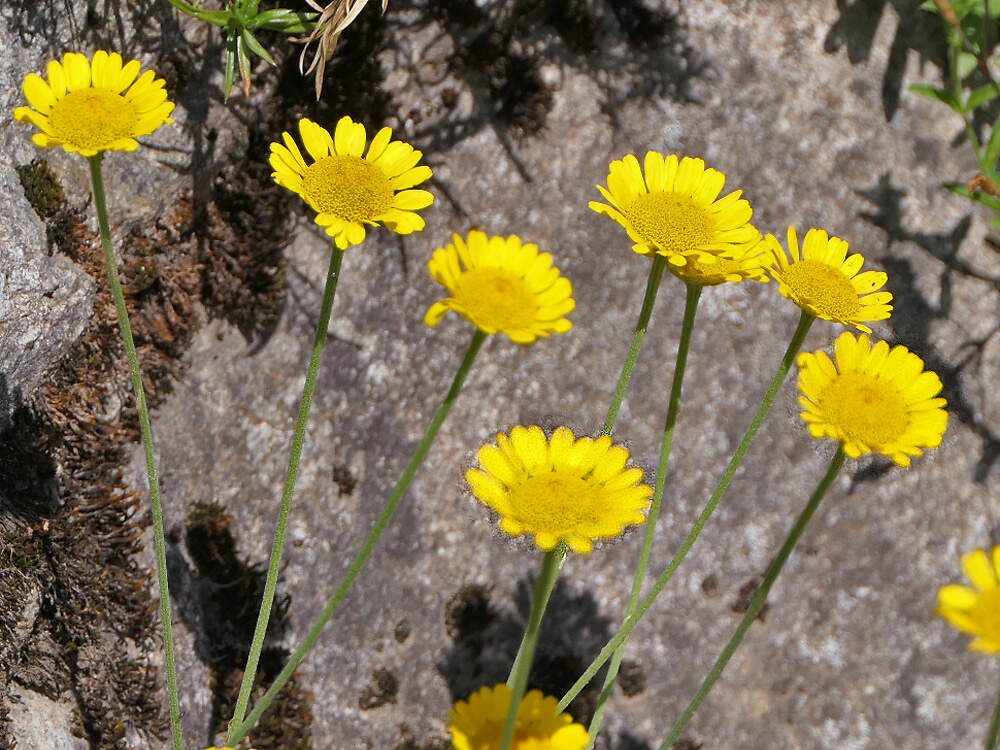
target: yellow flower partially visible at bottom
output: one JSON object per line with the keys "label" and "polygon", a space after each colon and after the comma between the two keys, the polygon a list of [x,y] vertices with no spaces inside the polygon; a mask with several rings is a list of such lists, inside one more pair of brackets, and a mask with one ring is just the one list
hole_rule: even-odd
{"label": "yellow flower partially visible at bottom", "polygon": [[564,316],[575,308],[571,282],[561,275],[550,254],[540,253],[536,244],[522,242],[516,235],[487,237],[485,233],[473,230],[465,240],[455,233],[452,243],[435,251],[428,266],[433,277],[450,291],[451,295],[428,308],[424,321],[429,326],[436,326],[449,310],[454,310],[487,334],[504,333],[514,342],[527,344],[553,333],[565,333],[573,327],[571,321]]}
{"label": "yellow flower partially visible at bottom", "polygon": [[[589,741],[589,735],[581,724],[573,723],[570,715],[558,712],[557,698],[543,695],[538,689],[527,693],[519,706],[512,750],[583,750]],[[506,718],[512,699],[512,693],[505,683],[492,687],[483,687],[466,701],[457,702],[450,714],[449,725],[455,750],[499,750]]]}
{"label": "yellow flower partially visible at bottom", "polygon": [[418,165],[423,153],[404,142],[391,140],[392,130],[386,126],[377,132],[365,153],[367,138],[365,127],[345,115],[338,121],[334,134],[307,118],[299,120],[299,135],[311,162],[307,161],[289,132],[282,133],[282,143],[272,142],[270,161],[274,182],[298,194],[317,213],[315,220],[334,240],[339,250],[362,243],[366,236],[365,225],[374,226],[381,224],[399,234],[408,234],[424,229],[425,221],[416,211],[429,207],[434,201],[433,193],[422,189],[411,189],[432,177],[432,170],[426,165]]}
{"label": "yellow flower partially visible at bottom", "polygon": [[800,413],[814,438],[830,437],[841,442],[845,453],[853,459],[872,451],[885,455],[899,465],[908,467],[911,456],[921,456],[923,448],[939,446],[947,426],[946,400],[936,396],[942,390],[942,382],[935,372],[923,370],[923,360],[902,346],[889,347],[883,340],[872,346],[868,337],[845,332],[835,342],[836,365],[824,351],[799,354],[799,404],[806,410]]}
{"label": "yellow flower partially visible at bottom", "polygon": [[989,555],[983,550],[976,550],[962,556],[962,566],[972,587],[950,584],[940,588],[938,594],[938,605],[934,611],[957,629],[974,636],[969,645],[969,650],[990,653],[1000,653],[1000,547],[994,547]]}
{"label": "yellow flower partially visible at bottom", "polygon": [[643,469],[627,466],[629,451],[621,445],[613,445],[610,436],[576,438],[568,428],[560,427],[548,438],[539,426],[516,426],[508,434],[498,433],[495,444],[483,445],[478,454],[479,468],[468,469],[465,476],[475,496],[500,516],[500,529],[513,536],[531,534],[540,548],[549,552],[562,540],[576,553],[590,553],[595,540],[618,536],[626,526],[646,523],[645,512],[653,492],[648,485],[641,484]]}
{"label": "yellow flower partially visible at bottom", "polygon": [[120,54],[101,50],[94,53],[92,60],[79,53],[67,52],[61,62],[54,60],[47,65],[47,80],[30,72],[23,81],[23,92],[30,106],[15,108],[14,119],[32,124],[40,130],[31,137],[35,144],[44,147],[57,147],[89,157],[106,150],[134,151],[138,146],[137,137],[149,135],[162,125],[174,122],[169,116],[175,104],[167,100],[164,81],[148,70],[140,76],[141,63],[136,59],[124,64]]}

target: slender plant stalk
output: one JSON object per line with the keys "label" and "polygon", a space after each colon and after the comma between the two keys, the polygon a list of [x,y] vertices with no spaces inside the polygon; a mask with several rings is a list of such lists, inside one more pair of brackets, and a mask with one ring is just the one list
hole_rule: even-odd
{"label": "slender plant stalk", "polygon": [[998,746],[998,735],[1000,735],[1000,691],[998,694],[995,705],[985,744],[985,750],[995,750]]}
{"label": "slender plant stalk", "polygon": [[609,435],[614,425],[640,349],[647,330],[666,262],[666,257],[659,255],[655,255],[652,261],[639,318],[636,324],[632,341],[610,405],[602,431],[602,435]]}
{"label": "slender plant stalk", "polygon": [[786,350],[782,360],[755,415],[713,493],[688,535],[649,593],[632,614],[627,616],[620,630],[605,646],[597,657],[559,702],[559,709],[564,710],[589,683],[600,669],[625,641],[633,629],[672,577],[701,533],[727,489],[748,448],[763,422],[775,399],[815,318],[803,311],[795,332]]}
{"label": "slender plant stalk", "polygon": [[845,460],[843,448],[839,446],[825,474],[789,533],[777,555],[766,572],[763,580],[733,635],[722,651],[693,698],[666,738],[660,746],[660,750],[670,750],[718,679],[764,604],[770,590],[795,546],[826,493],[838,474]]}
{"label": "slender plant stalk", "polygon": [[568,550],[564,542],[555,549],[545,553],[536,585],[525,631],[507,683],[512,695],[503,731],[500,750],[510,750],[515,732],[517,715],[526,689],[540,630],[541,623],[552,591]]}
{"label": "slender plant stalk", "polygon": [[105,260],[122,336],[129,363],[145,458],[153,517],[154,539],[167,676],[172,739],[175,750],[182,750],[182,740],[167,571],[163,518],[158,477],[148,408],[139,364],[111,238],[101,165],[101,152],[89,158],[93,190]]}
{"label": "slender plant stalk", "polygon": [[[674,432],[681,405],[682,387],[689,347],[702,286],[688,283],[686,287],[686,301],[681,333],[676,358],[654,489],[654,493],[645,525],[644,539],[634,577],[626,614],[626,618],[634,614],[637,608],[655,534],[656,526],[663,494]],[[590,738],[588,750],[593,747],[600,729],[607,704],[614,686],[626,646],[624,640],[614,653],[588,731]]]}
{"label": "slender plant stalk", "polygon": [[352,562],[344,578],[301,644],[248,716],[237,725],[231,725],[227,745],[234,746],[248,733],[271,704],[299,665],[304,660],[345,597],[392,517],[459,394],[476,356],[488,335],[478,329],[474,334],[449,390],[427,429],[424,436],[357,555]]}
{"label": "slender plant stalk", "polygon": [[314,338],[310,360],[300,402],[292,443],[262,601],[233,718],[229,725],[230,740],[226,744],[235,745],[232,736],[241,723],[246,712],[272,608],[280,566],[291,505],[297,479],[308,420],[313,400],[316,382],[328,333],[328,329],[344,251],[333,246],[331,253],[320,312]]}

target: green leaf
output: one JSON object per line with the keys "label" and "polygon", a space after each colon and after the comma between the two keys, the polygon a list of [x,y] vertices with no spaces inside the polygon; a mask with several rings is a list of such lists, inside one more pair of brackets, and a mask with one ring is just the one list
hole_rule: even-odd
{"label": "green leaf", "polygon": [[242,34],[236,38],[236,54],[241,78],[242,86],[245,95],[249,97],[251,82],[251,62],[244,43]]}
{"label": "green leaf", "polygon": [[276,64],[269,52],[264,48],[248,29],[243,29],[241,36],[243,43],[247,49],[265,60],[273,66]]}
{"label": "green leaf", "polygon": [[997,85],[990,83],[979,87],[970,94],[965,105],[965,109],[967,112],[988,103],[1000,95]]}
{"label": "green leaf", "polygon": [[961,196],[981,204],[996,212],[1000,212],[1000,198],[992,196],[982,191],[970,192],[966,183],[950,182],[941,185],[946,189],[953,193]]}
{"label": "green leaf", "polygon": [[233,87],[235,77],[236,57],[236,38],[234,32],[230,31],[227,40],[227,46],[225,66],[224,99],[228,101]]}
{"label": "green leaf", "polygon": [[975,55],[965,51],[961,51],[957,54],[956,61],[957,74],[961,81],[978,68],[978,61]]}
{"label": "green leaf", "polygon": [[1000,119],[993,126],[983,157],[983,163],[989,166],[990,170],[994,170],[1000,155]]}
{"label": "green leaf", "polygon": [[319,15],[315,13],[307,13],[283,8],[266,11],[257,15],[250,27],[255,29],[264,28],[290,34],[302,34],[311,32],[315,27],[315,20]]}
{"label": "green leaf", "polygon": [[926,84],[916,83],[911,85],[907,88],[910,92],[945,104],[957,112],[962,113],[962,108],[960,103],[954,98],[950,92],[943,88],[939,88]]}

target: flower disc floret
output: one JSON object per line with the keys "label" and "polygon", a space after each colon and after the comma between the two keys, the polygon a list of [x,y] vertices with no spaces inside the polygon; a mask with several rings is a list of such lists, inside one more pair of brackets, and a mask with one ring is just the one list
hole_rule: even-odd
{"label": "flower disc floret", "polygon": [[1000,547],[994,547],[990,553],[984,550],[976,550],[963,556],[962,566],[972,587],[952,584],[941,587],[938,593],[938,605],[935,611],[957,629],[975,637],[969,644],[970,650],[988,653],[1000,653]]}
{"label": "flower disc floret", "polygon": [[119,53],[100,50],[94,53],[92,60],[79,53],[66,52],[61,61],[49,61],[46,79],[32,72],[24,78],[23,92],[30,106],[20,106],[13,112],[16,120],[32,124],[40,130],[31,137],[35,144],[44,147],[61,147],[68,152],[76,152],[89,157],[106,150],[132,151],[138,147],[137,137],[149,135],[162,125],[174,122],[169,116],[176,105],[168,100],[164,80],[156,78],[151,70],[140,75],[141,63],[136,59],[124,64]]}
{"label": "flower disc floret", "polygon": [[429,326],[435,326],[449,310],[454,310],[487,334],[503,333],[516,343],[530,343],[541,337],[569,331],[573,325],[565,315],[575,308],[571,284],[552,263],[552,255],[540,251],[535,244],[522,242],[516,235],[487,237],[482,231],[471,231],[466,240],[454,234],[452,243],[435,251],[429,264],[431,275],[452,294],[428,308],[424,321]]}
{"label": "flower disc floret", "polygon": [[586,554],[591,552],[594,540],[618,536],[626,526],[644,524],[652,488],[639,482],[644,478],[642,468],[628,467],[629,451],[621,445],[613,445],[610,436],[576,438],[568,428],[559,427],[548,438],[539,426],[516,426],[509,433],[498,433],[495,444],[483,445],[478,454],[479,468],[468,469],[465,476],[475,496],[500,516],[500,529],[513,536],[531,534],[539,548],[548,551],[563,541],[575,552]]}
{"label": "flower disc floret", "polygon": [[[581,724],[573,723],[570,715],[559,712],[556,698],[544,695],[537,689],[526,694],[518,709],[512,750],[583,750],[589,742],[589,735]],[[511,690],[504,683],[493,687],[484,687],[469,697],[468,701],[458,701],[450,713],[449,724],[453,746],[457,750],[500,750],[504,726],[512,698]]]}
{"label": "flower disc floret", "polygon": [[275,182],[299,195],[317,214],[314,221],[333,237],[339,249],[362,243],[366,236],[365,226],[383,225],[400,234],[407,234],[424,229],[424,219],[416,212],[433,204],[433,194],[423,189],[411,189],[433,176],[430,167],[418,164],[423,153],[404,142],[391,140],[391,128],[382,128],[373,138],[366,152],[367,135],[364,126],[345,116],[339,120],[333,135],[316,123],[305,118],[299,121],[299,135],[310,160],[306,159],[289,132],[282,133],[282,143],[272,142],[270,161]]}
{"label": "flower disc floret", "polygon": [[829,437],[841,441],[846,454],[853,458],[872,452],[885,455],[901,466],[909,466],[911,456],[920,456],[923,448],[939,446],[947,426],[946,400],[935,396],[943,389],[940,379],[934,372],[923,370],[923,360],[902,346],[890,347],[883,340],[872,346],[867,336],[845,332],[835,342],[836,365],[824,351],[799,354],[799,403],[805,410],[800,414],[815,438]]}
{"label": "flower disc floret", "polygon": [[873,332],[865,323],[889,318],[892,311],[892,293],[880,290],[888,280],[884,272],[868,271],[859,273],[865,260],[861,253],[848,255],[849,245],[844,239],[829,236],[824,230],[811,229],[806,233],[801,250],[794,227],[789,227],[787,237],[789,251],[787,255],[774,235],[767,235],[765,242],[771,256],[768,270],[779,283],[779,292],[808,313],[816,317],[852,326],[866,333]]}
{"label": "flower disc floret", "polygon": [[[642,168],[634,155],[630,154],[610,164],[606,187],[596,186],[608,203],[589,202],[591,209],[614,220],[624,228],[634,243],[633,250],[642,255],[664,255],[672,267],[683,267],[695,261],[707,266],[720,258],[741,261],[760,238],[760,234],[749,222],[753,215],[750,205],[737,190],[719,198],[725,183],[725,175],[714,169],[706,169],[704,160],[688,157],[680,158],[672,154],[666,157],[655,151],[648,151]],[[738,264],[727,269],[727,275],[745,278],[742,265]]]}

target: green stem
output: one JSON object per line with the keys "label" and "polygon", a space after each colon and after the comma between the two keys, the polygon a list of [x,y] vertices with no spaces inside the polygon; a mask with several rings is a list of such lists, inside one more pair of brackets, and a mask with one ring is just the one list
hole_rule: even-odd
{"label": "green stem", "polygon": [[[654,489],[654,493],[646,521],[643,544],[634,577],[626,614],[626,618],[634,614],[637,608],[655,534],[657,521],[663,494],[674,432],[681,405],[682,386],[689,347],[702,286],[688,283],[686,287],[686,301],[681,333],[678,348]],[[590,739],[587,749],[593,748],[601,726],[605,710],[617,677],[627,642],[623,640],[614,653],[588,731]]]}
{"label": "green stem", "polygon": [[145,458],[152,510],[161,617],[163,629],[172,738],[175,750],[182,750],[180,718],[165,548],[164,527],[159,484],[148,407],[123,291],[117,270],[117,264],[111,239],[101,164],[101,152],[89,158],[92,183],[105,261],[121,331],[122,338],[129,363]]}
{"label": "green stem", "polygon": [[666,257],[659,255],[655,255],[651,265],[639,318],[635,327],[633,338],[602,430],[603,435],[609,435],[614,425],[640,349],[647,329],[666,262]]}
{"label": "green stem", "polygon": [[597,657],[560,701],[559,708],[563,711],[591,680],[605,663],[626,640],[633,629],[672,577],[701,533],[727,489],[745,454],[771,407],[815,318],[803,311],[796,330],[786,350],[780,365],[770,384],[762,402],[713,493],[685,540],[656,582],[653,588],[634,612],[626,617],[621,629],[605,646]]}
{"label": "green stem", "polygon": [[985,746],[985,750],[995,750],[998,746],[998,735],[1000,735],[1000,693],[999,691],[994,708],[991,721],[987,735]]}
{"label": "green stem", "polygon": [[524,635],[507,682],[512,695],[503,731],[500,750],[510,750],[515,732],[517,716],[521,702],[525,693],[542,621],[548,601],[565,558],[567,550],[565,543],[561,543],[556,549],[545,553],[536,585]]}
{"label": "green stem", "polygon": [[313,343],[311,356],[303,389],[287,468],[286,475],[261,606],[233,718],[229,725],[230,745],[236,745],[231,736],[243,720],[249,700],[261,651],[263,647],[277,582],[291,505],[297,479],[308,419],[312,404],[316,382],[328,333],[329,324],[344,251],[333,247],[331,253],[320,312]]}
{"label": "green stem", "polygon": [[427,429],[424,436],[360,550],[352,562],[344,578],[301,644],[266,692],[243,722],[231,727],[227,744],[233,747],[248,733],[271,704],[311,649],[347,594],[393,515],[415,474],[434,441],[438,432],[459,394],[476,356],[488,335],[478,329],[474,334],[449,390]]}
{"label": "green stem", "polygon": [[778,554],[769,567],[762,582],[732,637],[725,646],[695,695],[662,744],[659,750],[669,750],[679,738],[688,723],[716,682],[764,604],[770,590],[795,546],[826,493],[838,474],[845,460],[844,450],[840,445],[825,474],[789,533]]}

